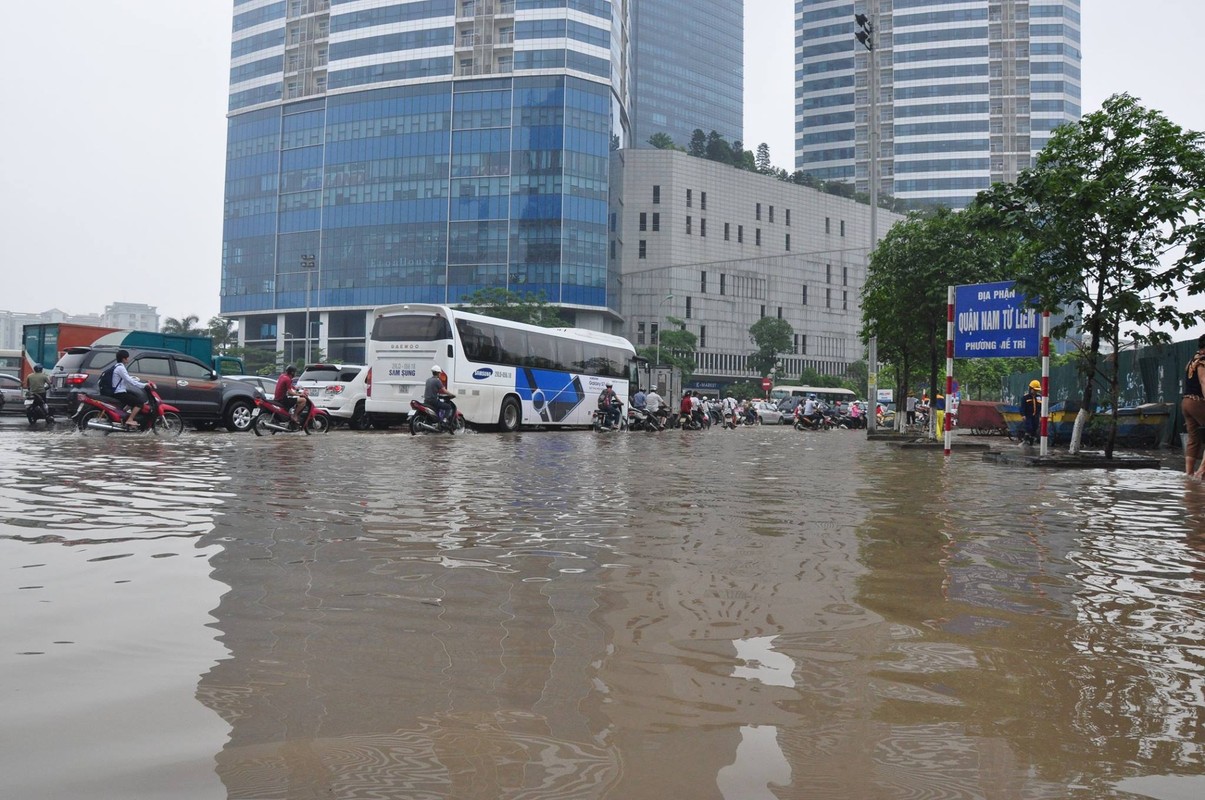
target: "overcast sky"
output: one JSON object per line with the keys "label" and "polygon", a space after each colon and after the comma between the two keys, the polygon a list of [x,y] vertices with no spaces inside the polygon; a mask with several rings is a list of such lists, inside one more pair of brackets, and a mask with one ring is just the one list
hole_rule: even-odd
{"label": "overcast sky", "polygon": [[[97,313],[114,300],[156,305],[163,316],[198,315],[203,321],[218,313],[226,107],[232,3],[228,0],[42,0],[5,4],[6,40],[0,51],[0,66],[8,77],[0,91],[5,122],[0,128],[2,168],[0,259],[5,280],[0,291],[0,310],[38,312],[55,307],[72,314]],[[1205,1],[1192,0],[1084,0],[1083,5],[1083,110],[1094,111],[1109,94],[1127,91],[1188,129],[1205,130],[1205,92],[1191,32],[1205,30]],[[767,141],[775,165],[793,169],[793,2],[789,0],[746,0],[745,143],[750,148]]]}

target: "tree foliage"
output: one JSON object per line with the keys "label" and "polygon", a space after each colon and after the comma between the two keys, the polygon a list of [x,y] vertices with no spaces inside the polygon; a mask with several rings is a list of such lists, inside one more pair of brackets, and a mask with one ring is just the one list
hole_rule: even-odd
{"label": "tree foliage", "polygon": [[[1099,376],[1108,383],[1115,415],[1119,376],[1117,360],[1102,359],[1102,351],[1118,352],[1126,341],[1161,343],[1169,338],[1155,326],[1185,327],[1195,322],[1196,313],[1188,311],[1181,298],[1205,292],[1205,271],[1198,269],[1205,256],[1205,136],[1181,129],[1157,111],[1143,108],[1135,98],[1124,94],[1110,97],[1099,110],[1056,130],[1032,169],[1022,174],[1015,184],[1001,184],[984,193],[980,201],[994,212],[993,224],[1016,232],[1024,242],[1014,261],[1019,286],[1042,310],[1074,312],[1089,340],[1083,354],[1084,391],[1071,450],[1078,451],[1079,435],[1094,404],[1094,382]],[[1116,425],[1106,445],[1106,457],[1112,456]]]}
{"label": "tree foliage", "polygon": [[199,321],[199,315],[188,315],[181,318],[167,317],[164,321],[161,332],[171,334],[190,336],[205,336],[207,331],[196,326]]}
{"label": "tree foliage", "polygon": [[466,310],[473,313],[545,327],[564,327],[568,324],[561,316],[558,309],[547,302],[543,293],[521,293],[498,287],[479,290],[462,298]]}
{"label": "tree foliage", "polygon": [[757,349],[749,357],[749,368],[759,375],[768,375],[778,362],[778,353],[790,352],[792,348],[793,328],[789,323],[776,317],[762,317],[749,328],[750,339]]}
{"label": "tree foliage", "polygon": [[655,344],[638,349],[638,354],[654,365],[658,365],[658,356],[661,364],[678,367],[683,385],[689,380],[695,369],[695,352],[697,348],[697,336],[688,330],[684,320],[669,315],[666,322],[675,327],[669,328],[662,327],[658,331],[660,342],[660,349]]}
{"label": "tree foliage", "polygon": [[684,149],[675,144],[672,138],[666,132],[657,132],[650,136],[647,143],[655,149],[672,150],[680,150]]}
{"label": "tree foliage", "polygon": [[238,338],[234,320],[214,315],[206,324],[205,332],[213,341],[214,353],[220,355],[227,354],[230,349],[236,346]]}

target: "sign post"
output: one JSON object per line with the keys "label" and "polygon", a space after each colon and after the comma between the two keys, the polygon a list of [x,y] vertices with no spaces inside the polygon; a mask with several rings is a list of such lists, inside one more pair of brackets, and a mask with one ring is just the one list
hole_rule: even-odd
{"label": "sign post", "polygon": [[761,382],[761,386],[768,399],[769,393],[772,387],[772,380],[768,377],[764,377]]}
{"label": "sign post", "polygon": [[[953,380],[953,358],[1017,357],[1042,357],[1042,382],[1041,455],[1047,455],[1049,368],[1049,313],[1038,314],[1029,304],[1025,296],[1017,292],[1014,281],[948,287],[946,404],[950,403]],[[945,417],[945,455],[949,455],[951,447],[951,417],[947,410]]]}

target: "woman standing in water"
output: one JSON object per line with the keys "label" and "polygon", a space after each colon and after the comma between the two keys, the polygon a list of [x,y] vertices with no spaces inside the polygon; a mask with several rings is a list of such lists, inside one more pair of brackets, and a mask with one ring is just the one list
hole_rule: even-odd
{"label": "woman standing in water", "polygon": [[1181,409],[1184,416],[1188,434],[1185,452],[1186,474],[1199,480],[1205,479],[1205,459],[1196,470],[1205,431],[1205,396],[1202,389],[1205,384],[1205,334],[1198,339],[1198,350],[1187,364]]}

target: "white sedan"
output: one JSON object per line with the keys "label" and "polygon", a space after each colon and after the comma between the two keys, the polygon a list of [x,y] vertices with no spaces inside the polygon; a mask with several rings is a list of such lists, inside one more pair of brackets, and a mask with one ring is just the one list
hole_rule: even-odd
{"label": "white sedan", "polygon": [[780,424],[790,421],[777,407],[774,403],[766,402],[756,402],[754,407],[762,424]]}

